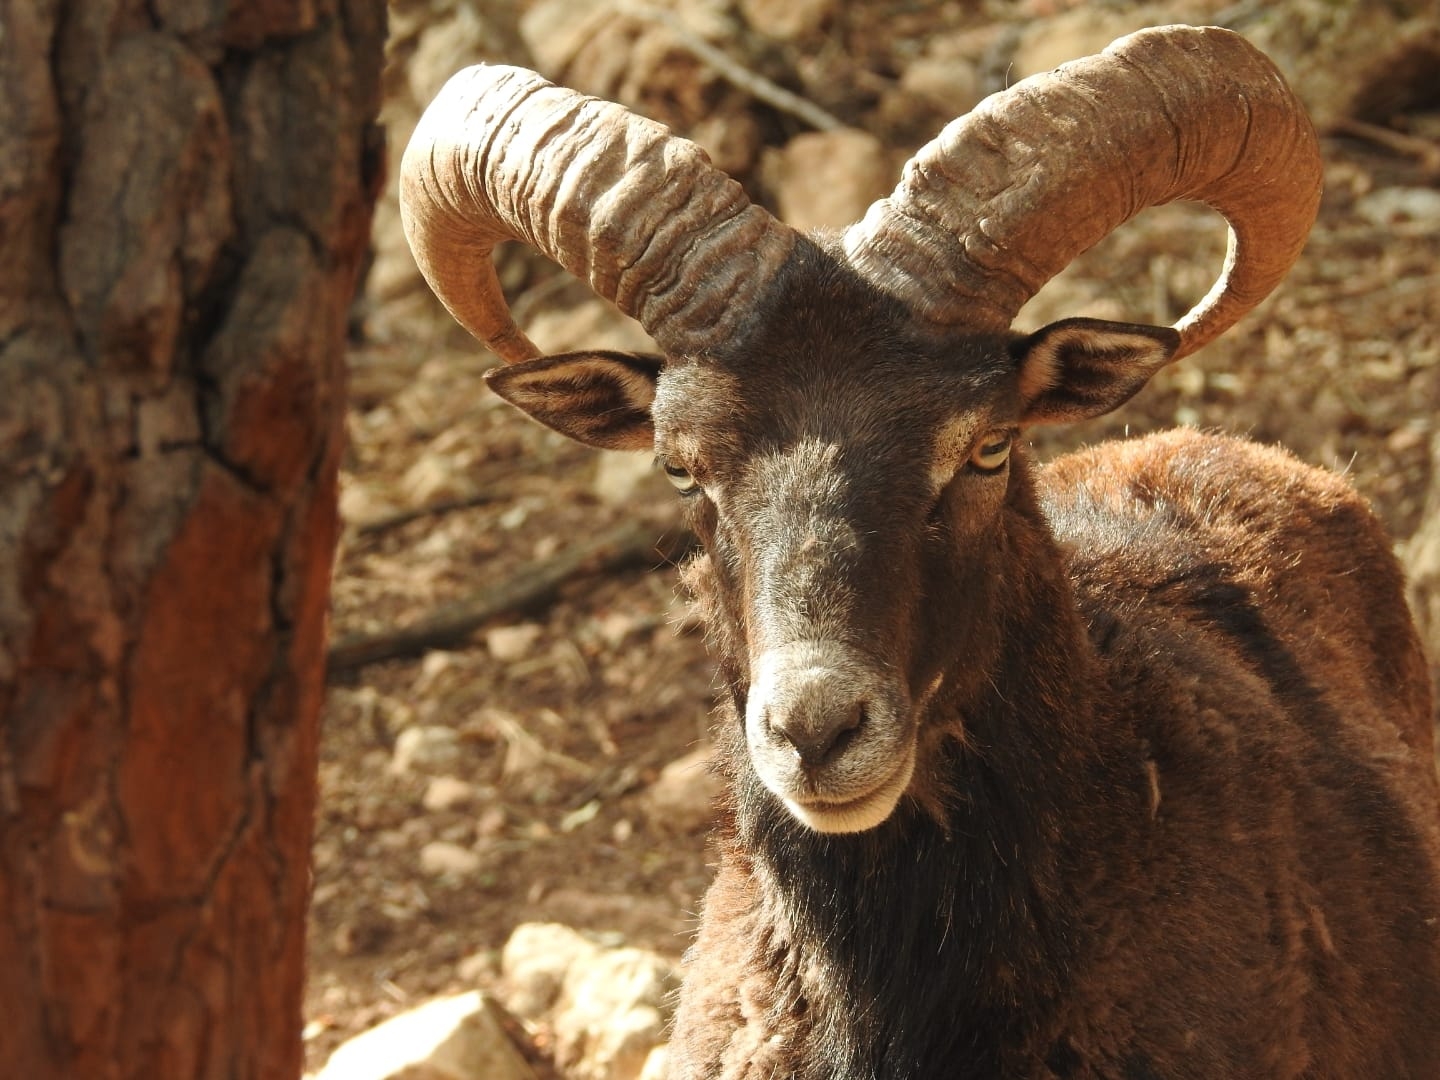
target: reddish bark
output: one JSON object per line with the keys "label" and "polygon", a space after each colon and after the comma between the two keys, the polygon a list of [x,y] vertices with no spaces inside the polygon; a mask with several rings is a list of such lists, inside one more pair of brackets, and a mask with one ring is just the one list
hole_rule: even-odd
{"label": "reddish bark", "polygon": [[365,247],[379,164],[375,118],[384,23],[384,1],[0,0],[0,411],[0,989],[0,1057],[7,1075],[46,1078],[298,1077],[309,851],[342,418],[344,321]]}

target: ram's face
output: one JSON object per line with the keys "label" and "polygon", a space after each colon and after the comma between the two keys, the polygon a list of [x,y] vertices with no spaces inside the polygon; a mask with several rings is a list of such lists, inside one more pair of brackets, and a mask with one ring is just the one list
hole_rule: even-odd
{"label": "ram's face", "polygon": [[1173,331],[1080,321],[1057,324],[1032,336],[926,336],[885,298],[840,273],[803,281],[748,338],[702,360],[589,353],[535,360],[495,371],[490,385],[534,417],[584,442],[612,448],[651,449],[678,492],[707,553],[697,576],[713,610],[713,631],[756,778],[800,821],[821,832],[856,832],[885,822],[911,786],[928,707],[941,691],[981,677],[997,646],[997,585],[1006,571],[1004,515],[1024,474],[1010,452],[1022,425],[1103,412],[1134,391],[1174,347]]}
{"label": "ram's face", "polygon": [[705,586],[719,610],[750,761],[759,780],[801,821],[822,832],[854,832],[886,820],[912,782],[920,717],[967,635],[968,616],[956,607],[983,608],[982,589],[965,583],[998,554],[996,522],[1005,501],[1017,412],[1011,359],[1001,342],[948,356],[864,330],[835,338],[810,325],[809,341],[768,341],[760,354],[723,365],[675,363],[661,376],[653,406],[656,456],[678,490],[709,557]]}

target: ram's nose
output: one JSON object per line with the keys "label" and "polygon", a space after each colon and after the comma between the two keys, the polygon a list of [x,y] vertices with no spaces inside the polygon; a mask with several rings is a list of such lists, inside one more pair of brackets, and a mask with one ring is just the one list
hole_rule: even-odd
{"label": "ram's nose", "polygon": [[808,769],[818,769],[838,757],[860,732],[866,720],[866,703],[845,680],[837,680],[823,667],[808,667],[790,674],[776,690],[763,716],[763,723],[769,737],[787,745],[800,763]]}
{"label": "ram's nose", "polygon": [[908,785],[914,760],[914,727],[907,693],[885,665],[848,646],[832,641],[804,640],[769,649],[755,660],[746,708],[746,731],[752,762],[760,779],[801,821],[823,832],[849,832],[872,827],[887,818]]}

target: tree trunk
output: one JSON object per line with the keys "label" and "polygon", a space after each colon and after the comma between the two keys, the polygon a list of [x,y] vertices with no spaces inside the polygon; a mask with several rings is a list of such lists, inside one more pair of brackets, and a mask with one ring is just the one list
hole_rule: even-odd
{"label": "tree trunk", "polygon": [[324,637],[343,418],[343,337],[382,159],[375,118],[385,0],[0,0],[0,718],[0,1072],[24,1079],[298,1077],[305,926]]}

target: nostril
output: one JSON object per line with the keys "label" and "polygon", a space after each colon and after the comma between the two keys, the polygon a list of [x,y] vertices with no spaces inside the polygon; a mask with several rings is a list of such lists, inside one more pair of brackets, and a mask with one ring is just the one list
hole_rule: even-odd
{"label": "nostril", "polygon": [[815,710],[796,709],[778,714],[772,712],[768,717],[768,725],[773,734],[788,745],[802,764],[809,768],[818,768],[841,756],[858,735],[866,719],[865,703],[859,702],[844,707]]}

